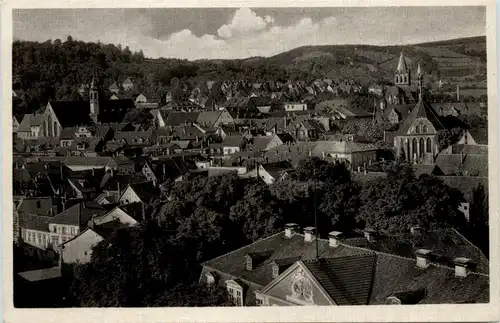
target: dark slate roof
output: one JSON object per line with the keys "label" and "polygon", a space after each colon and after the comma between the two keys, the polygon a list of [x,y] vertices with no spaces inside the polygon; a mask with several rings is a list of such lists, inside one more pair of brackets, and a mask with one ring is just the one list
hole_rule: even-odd
{"label": "dark slate roof", "polygon": [[131,188],[144,203],[148,204],[155,200],[159,197],[160,193],[160,190],[156,187],[154,186],[152,182],[144,182],[142,183],[132,183],[129,185]]}
{"label": "dark slate roof", "polygon": [[372,253],[347,256],[328,259],[329,258],[323,258],[316,260],[305,261],[304,264],[333,300],[339,305],[365,305],[369,303],[369,298],[373,281],[373,274],[375,270],[376,259],[376,255]]}
{"label": "dark slate roof", "polygon": [[291,170],[293,168],[290,162],[286,161],[280,161],[282,162],[278,162],[263,164],[262,166],[273,178],[277,179],[282,174],[287,171]]}
{"label": "dark slate roof", "polygon": [[488,156],[482,155],[466,154],[464,160],[461,170],[462,174],[468,176],[473,176],[488,177]]}
{"label": "dark slate roof", "polygon": [[39,231],[48,232],[49,232],[49,225],[48,227],[49,221],[53,218],[48,216],[43,216],[32,214],[26,213],[19,216],[19,224],[21,228]]}
{"label": "dark slate roof", "polygon": [[90,112],[90,106],[88,101],[50,101],[49,103],[53,110],[59,122],[63,128],[72,127],[82,125],[90,125],[92,122],[89,116]]}
{"label": "dark slate roof", "polygon": [[435,164],[441,169],[444,174],[444,175],[448,175],[457,174],[460,170],[462,162],[462,156],[459,154],[443,154],[441,153],[436,157]]}
{"label": "dark slate roof", "polygon": [[117,191],[119,185],[122,193],[126,188],[128,184],[135,183],[140,183],[146,181],[146,179],[142,173],[132,174],[133,175],[125,174],[116,174],[103,183],[101,183],[102,190],[106,190]]}
{"label": "dark slate roof", "polygon": [[413,165],[414,173],[415,176],[418,177],[423,174],[436,175],[443,175],[443,173],[441,169],[436,165],[435,165],[415,164],[417,165]]}
{"label": "dark slate roof", "polygon": [[164,110],[160,110],[160,112],[164,120],[166,127],[167,125],[174,126],[179,125],[187,123],[195,123],[197,120],[200,113],[201,112],[173,112]]}
{"label": "dark slate roof", "polygon": [[439,176],[439,178],[447,185],[451,187],[459,189],[463,193],[465,198],[469,203],[473,203],[473,193],[479,184],[482,184],[486,191],[488,190],[488,177],[466,176]]}
{"label": "dark slate roof", "polygon": [[161,109],[174,110],[178,111],[182,111],[197,110],[201,108],[199,105],[190,101],[169,101],[165,106],[161,107]]}
{"label": "dark slate roof", "polygon": [[[257,241],[249,245],[203,263],[204,266],[223,272],[232,276],[240,278],[264,286],[270,283],[273,279],[271,264],[276,260],[293,257],[297,257],[303,260],[311,260],[316,258],[316,247],[315,243],[308,243],[304,242],[304,235],[296,234],[291,238],[286,238],[283,232],[279,233]],[[320,241],[319,246],[319,253],[321,257],[338,257],[359,254],[363,252],[358,249],[346,246],[341,246],[338,248],[330,248],[327,241]],[[268,258],[250,271],[246,270],[246,264],[245,255],[252,253],[265,251],[272,251]]]}
{"label": "dark slate roof", "polygon": [[473,273],[464,278],[460,279],[456,277],[453,269],[451,268],[432,265],[423,270],[417,267],[414,259],[407,259],[379,253],[377,257],[376,269],[374,279],[370,300],[370,304],[375,305],[381,305],[386,303],[386,298],[396,292],[412,291],[422,288],[426,288],[426,297],[419,302],[419,304],[475,303],[484,303],[489,302],[489,277],[485,275]]}
{"label": "dark slate roof", "polygon": [[249,143],[253,150],[258,151],[264,151],[269,143],[274,139],[274,136],[259,136],[251,138]]}
{"label": "dark slate roof", "polygon": [[450,266],[454,258],[459,257],[466,257],[474,260],[477,264],[477,271],[483,273],[488,274],[489,270],[489,262],[485,255],[474,245],[454,229],[446,229],[444,230],[439,230],[423,232],[419,234],[408,233],[395,235],[379,235],[375,240],[370,242],[365,238],[352,238],[343,240],[343,243],[376,251],[408,258],[413,258],[417,249],[424,249],[431,250],[433,254],[443,256],[436,262],[445,265]]}
{"label": "dark slate roof", "polygon": [[30,214],[42,216],[49,216],[51,211],[54,216],[57,212],[57,205],[52,197],[23,197],[22,201],[17,210],[21,214]]}
{"label": "dark slate roof", "polygon": [[227,136],[224,140],[222,144],[225,147],[238,147],[242,146],[245,142],[244,137],[242,136]]}
{"label": "dark slate roof", "polygon": [[437,131],[445,128],[440,121],[438,115],[429,104],[425,100],[421,99],[416,105],[415,107],[404,121],[399,131],[399,132],[403,133],[407,133],[415,120],[419,118],[424,118],[430,121],[436,130]]}
{"label": "dark slate roof", "polygon": [[33,282],[41,281],[50,279],[54,279],[62,277],[61,268],[62,267],[57,266],[57,267],[38,269],[39,270],[27,271],[18,273],[18,275],[28,281]]}
{"label": "dark slate roof", "polygon": [[99,111],[98,120],[102,123],[118,123],[122,122],[129,111],[135,109],[134,101],[130,99],[120,99],[116,100],[107,100],[99,102]]}
{"label": "dark slate roof", "polygon": [[484,145],[472,145],[460,144],[456,144],[452,146],[452,154],[458,154],[462,153],[466,155],[467,154],[483,155],[487,156],[488,154],[488,146]]}
{"label": "dark slate roof", "polygon": [[[387,297],[399,293],[426,288],[426,296],[419,304],[433,304],[473,302],[489,302],[489,277],[485,274],[471,273],[464,279],[455,278],[454,268],[432,264],[426,269],[417,268],[414,256],[407,258],[347,245],[342,243],[336,248],[329,247],[328,240],[318,239],[319,259],[325,259],[316,262],[316,243],[305,242],[302,234],[296,234],[288,239],[281,232],[201,264],[204,268],[202,273],[215,272],[222,279],[237,279],[251,290],[260,289],[273,281],[272,272],[272,264],[280,260],[298,256],[322,286],[340,305],[349,304],[385,304]],[[246,254],[270,252],[268,257],[250,271],[246,269]],[[251,292],[246,292],[246,304],[250,304],[253,300]]]}
{"label": "dark slate roof", "polygon": [[218,120],[222,113],[222,111],[204,111],[200,112],[197,118],[196,122],[202,124],[212,126],[210,125],[214,125],[217,120]]}
{"label": "dark slate roof", "polygon": [[92,204],[82,205],[85,203],[81,202],[81,203],[76,204],[55,216],[50,219],[49,223],[59,224],[63,225],[86,226],[90,218],[94,217],[93,216],[102,214],[106,212],[106,209],[100,205],[96,204]]}
{"label": "dark slate roof", "polygon": [[411,112],[415,105],[411,104],[402,104],[400,105],[388,105],[384,110],[384,119],[388,118],[390,112],[394,109],[399,116],[400,120],[400,121],[406,119]]}
{"label": "dark slate roof", "polygon": [[488,130],[486,129],[479,128],[475,128],[473,129],[469,129],[468,131],[474,139],[477,142],[475,143],[486,145],[488,144]]}

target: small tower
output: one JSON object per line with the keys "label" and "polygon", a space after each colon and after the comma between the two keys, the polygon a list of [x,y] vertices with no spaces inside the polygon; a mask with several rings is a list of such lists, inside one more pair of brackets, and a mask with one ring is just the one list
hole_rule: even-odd
{"label": "small tower", "polygon": [[95,80],[95,78],[93,77],[90,85],[89,92],[90,113],[90,116],[94,123],[97,123],[97,121],[99,113],[99,96]]}
{"label": "small tower", "polygon": [[394,81],[395,85],[404,86],[410,86],[411,84],[411,72],[408,68],[406,62],[403,52],[401,52],[397,68],[395,72],[394,79]]}
{"label": "small tower", "polygon": [[423,94],[423,80],[424,74],[421,68],[421,66],[419,62],[418,64],[417,72],[417,76],[419,83],[419,100],[422,100]]}

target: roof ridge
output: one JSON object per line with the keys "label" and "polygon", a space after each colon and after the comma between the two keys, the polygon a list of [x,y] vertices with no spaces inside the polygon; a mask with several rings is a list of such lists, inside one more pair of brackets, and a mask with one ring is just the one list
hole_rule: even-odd
{"label": "roof ridge", "polygon": [[211,262],[215,260],[231,254],[244,249],[245,248],[255,244],[258,242],[264,241],[271,238],[283,233],[285,231],[280,231],[276,233],[268,236],[264,238],[259,239],[251,243],[234,250],[231,251],[221,255],[215,258],[213,258],[202,263],[201,264],[201,265],[205,265],[206,263]]}
{"label": "roof ridge", "polygon": [[[356,246],[347,245],[347,244],[340,243],[341,245],[350,247],[358,249],[369,250],[373,252],[378,255],[382,255],[391,257],[398,258],[414,262],[417,260],[413,258],[409,258],[397,255],[368,249]],[[439,268],[443,268],[451,270],[456,270],[454,268],[432,262],[429,264]],[[488,277],[489,279],[489,275],[484,273],[476,272],[475,271],[470,273],[471,274],[475,274],[481,276]]]}
{"label": "roof ridge", "polygon": [[457,234],[469,244],[475,248],[477,252],[478,250],[480,254],[481,255],[487,259],[489,265],[489,260],[482,251],[482,250],[469,240],[462,234],[457,230],[455,228],[451,228],[451,230],[455,232]]}

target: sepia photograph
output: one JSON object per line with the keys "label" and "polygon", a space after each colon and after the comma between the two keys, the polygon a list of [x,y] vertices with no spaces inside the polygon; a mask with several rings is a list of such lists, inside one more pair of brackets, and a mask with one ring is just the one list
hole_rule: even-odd
{"label": "sepia photograph", "polygon": [[490,215],[497,225],[496,209],[491,209],[489,196],[496,201],[498,179],[490,173],[489,155],[499,156],[493,148],[487,108],[497,109],[488,88],[489,60],[487,26],[487,6],[286,7],[255,6],[150,8],[12,8],[8,87],[11,92],[12,152],[12,185],[4,183],[12,210],[11,240],[6,242],[13,259],[3,269],[12,271],[12,302],[15,309],[221,307],[240,307],[404,305],[489,304],[498,296],[490,281],[490,252]]}

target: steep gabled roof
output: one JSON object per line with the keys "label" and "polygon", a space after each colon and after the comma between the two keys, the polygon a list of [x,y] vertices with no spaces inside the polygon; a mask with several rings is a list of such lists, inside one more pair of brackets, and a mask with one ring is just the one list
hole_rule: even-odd
{"label": "steep gabled roof", "polygon": [[90,107],[89,102],[85,101],[50,101],[49,103],[53,110],[59,122],[63,128],[76,126],[83,125],[90,125],[92,122],[89,116],[90,112]]}
{"label": "steep gabled roof", "polygon": [[401,133],[407,134],[415,120],[422,118],[428,119],[437,131],[444,129],[444,127],[439,118],[437,114],[431,106],[431,105],[421,98],[415,107],[408,116],[403,123],[399,131]]}
{"label": "steep gabled roof", "polygon": [[368,304],[372,285],[376,262],[376,255],[372,253],[333,258],[321,258],[316,260],[303,261],[305,265],[323,288],[338,305],[364,305]]}
{"label": "steep gabled roof", "polygon": [[122,122],[129,111],[135,109],[135,105],[133,100],[129,99],[118,99],[116,100],[107,100],[99,102],[99,111],[98,120],[102,123],[118,123]]}
{"label": "steep gabled roof", "polygon": [[105,213],[106,209],[101,206],[97,204],[87,205],[83,205],[83,202],[76,204],[62,212],[51,218],[48,222],[53,224],[64,225],[85,226],[87,224],[91,217]]}
{"label": "steep gabled roof", "polygon": [[137,195],[141,200],[144,203],[148,204],[158,198],[160,194],[160,190],[156,187],[154,186],[152,182],[145,182],[141,183],[133,183],[129,184],[129,186]]}
{"label": "steep gabled roof", "polygon": [[400,55],[396,72],[402,73],[406,73],[408,70],[407,64],[406,63],[406,59],[405,59],[403,51],[400,54]]}

